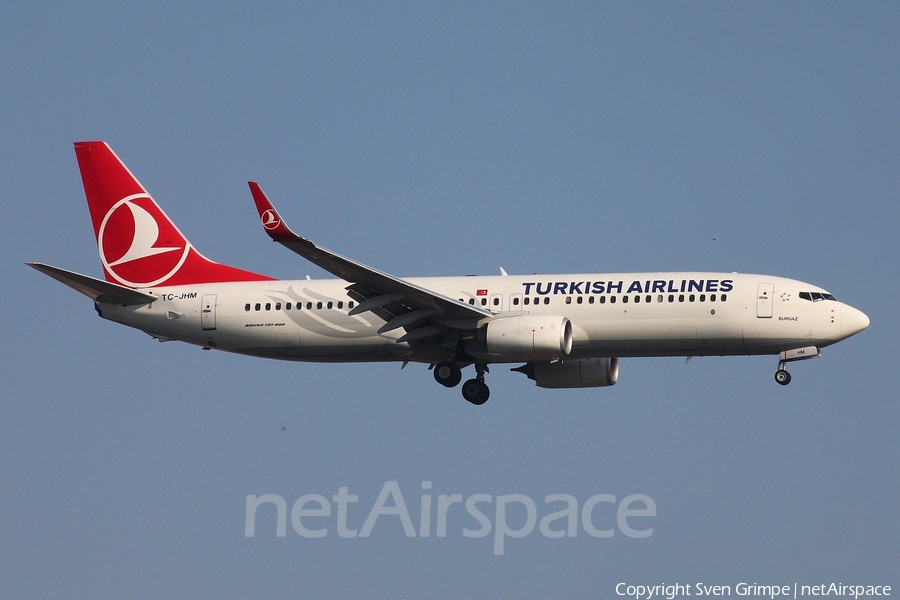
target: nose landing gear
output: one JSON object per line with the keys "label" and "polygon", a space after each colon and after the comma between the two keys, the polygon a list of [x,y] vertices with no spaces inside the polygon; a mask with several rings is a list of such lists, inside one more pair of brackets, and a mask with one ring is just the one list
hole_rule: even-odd
{"label": "nose landing gear", "polygon": [[785,368],[786,363],[801,360],[805,360],[820,357],[820,350],[814,346],[809,346],[780,352],[778,366],[775,375],[776,382],[781,385],[788,385],[791,381],[791,375]]}
{"label": "nose landing gear", "polygon": [[788,385],[791,381],[791,376],[789,372],[784,369],[784,362],[779,362],[778,369],[775,374],[775,379],[778,384],[783,385]]}

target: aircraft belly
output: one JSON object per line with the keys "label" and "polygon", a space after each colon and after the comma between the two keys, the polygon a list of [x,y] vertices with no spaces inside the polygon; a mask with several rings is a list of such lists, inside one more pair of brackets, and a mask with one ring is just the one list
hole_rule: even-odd
{"label": "aircraft belly", "polygon": [[310,346],[250,347],[236,348],[229,350],[236,353],[266,358],[307,362],[341,363],[346,362],[383,362],[403,360],[403,358],[391,351],[390,347],[385,345],[379,346],[349,344],[337,347],[331,346],[320,347]]}
{"label": "aircraft belly", "polygon": [[198,344],[203,344],[204,333],[201,329],[199,316],[192,314],[186,310],[161,310],[153,305],[137,306],[127,306],[102,304],[104,317],[113,319],[131,327],[144,331],[149,334],[158,337]]}
{"label": "aircraft belly", "polygon": [[225,344],[228,348],[239,353],[272,358],[313,362],[355,362],[403,360],[402,353],[409,351],[405,344],[397,344],[388,336],[335,330],[331,328],[316,331],[289,325],[275,331],[265,327],[250,327],[240,324],[240,329],[230,342]]}
{"label": "aircraft belly", "polygon": [[614,356],[717,355],[746,354],[740,336],[740,329],[725,320],[699,319],[612,320],[599,320],[579,324],[572,353],[572,357]]}
{"label": "aircraft belly", "polygon": [[822,347],[822,341],[815,338],[811,326],[810,315],[795,310],[796,316],[791,315],[783,316],[777,312],[772,318],[752,318],[747,321],[743,330],[744,344],[748,354],[776,354],[784,350],[806,346],[815,345]]}

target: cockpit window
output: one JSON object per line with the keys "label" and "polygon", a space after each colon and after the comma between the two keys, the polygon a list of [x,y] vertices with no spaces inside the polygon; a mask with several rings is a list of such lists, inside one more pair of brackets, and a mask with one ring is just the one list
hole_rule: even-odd
{"label": "cockpit window", "polygon": [[799,297],[804,300],[816,302],[827,300],[832,301],[836,301],[836,298],[832,295],[828,293],[822,292],[800,292]]}

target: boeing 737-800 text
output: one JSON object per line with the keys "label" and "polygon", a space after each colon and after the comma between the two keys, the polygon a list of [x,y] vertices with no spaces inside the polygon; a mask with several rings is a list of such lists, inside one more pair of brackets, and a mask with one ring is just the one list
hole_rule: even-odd
{"label": "boeing 737-800 text", "polygon": [[249,184],[264,230],[271,238],[339,278],[326,280],[281,280],[209,261],[193,247],[105,142],[76,142],[75,150],[106,280],[102,280],[36,262],[31,266],[93,299],[99,316],[141,330],[162,341],[178,340],[211,349],[284,360],[330,362],[399,361],[429,364],[438,383],[450,388],[460,384],[463,369],[474,364],[475,376],[461,386],[465,400],[482,405],[490,394],[484,379],[490,363],[525,363],[515,369],[545,388],[601,387],[616,384],[620,357],[732,355],[779,355],[776,382],[786,385],[790,380],[785,363],[819,356],[821,349],[862,331],[870,324],[867,316],[814,285],[780,277],[732,273],[606,273],[510,276],[501,270],[501,276],[398,278],[331,252],[292,232],[256,183]]}

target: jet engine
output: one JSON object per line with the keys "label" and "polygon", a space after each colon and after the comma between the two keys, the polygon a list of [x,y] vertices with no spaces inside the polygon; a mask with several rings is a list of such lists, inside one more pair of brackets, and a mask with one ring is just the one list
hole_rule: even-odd
{"label": "jet engine", "polygon": [[551,360],[567,356],[572,349],[573,339],[572,326],[567,317],[547,315],[525,315],[494,319],[486,325],[485,337],[488,354],[515,360]]}
{"label": "jet engine", "polygon": [[612,386],[616,383],[618,376],[618,357],[610,358],[589,358],[551,362],[533,362],[511,370],[523,373],[536,382],[537,387],[548,388],[572,388]]}

